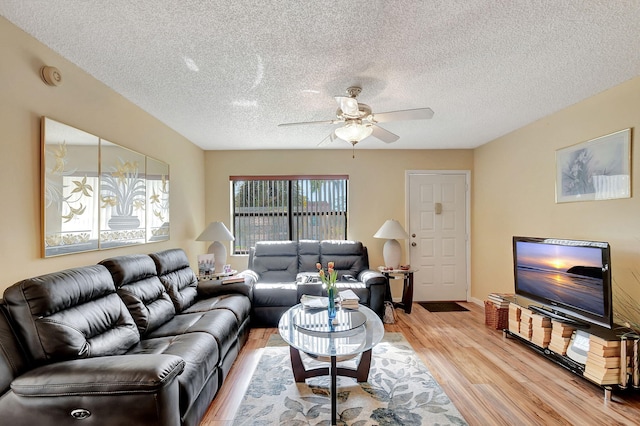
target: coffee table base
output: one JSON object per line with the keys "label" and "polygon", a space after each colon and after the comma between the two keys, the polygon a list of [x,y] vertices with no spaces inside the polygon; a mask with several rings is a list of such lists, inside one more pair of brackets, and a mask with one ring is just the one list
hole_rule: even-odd
{"label": "coffee table base", "polygon": [[336,425],[337,400],[337,385],[336,387],[337,376],[349,377],[354,378],[359,382],[367,382],[370,369],[372,350],[370,349],[362,353],[356,368],[337,367],[337,356],[330,356],[330,367],[322,367],[307,370],[304,366],[299,350],[290,345],[290,356],[294,378],[297,383],[305,382],[305,379],[320,376],[325,376],[329,375],[331,379],[330,389],[331,405],[331,425]]}
{"label": "coffee table base", "polygon": [[[304,367],[299,350],[290,345],[290,356],[294,377],[296,382],[301,383],[310,378],[320,376],[326,376],[331,374],[329,367],[322,367],[308,370]],[[354,378],[359,382],[367,382],[370,369],[372,350],[367,350],[361,354],[360,360],[355,369],[344,367],[337,367],[335,371],[337,376],[349,377]],[[337,357],[330,357],[334,360]]]}

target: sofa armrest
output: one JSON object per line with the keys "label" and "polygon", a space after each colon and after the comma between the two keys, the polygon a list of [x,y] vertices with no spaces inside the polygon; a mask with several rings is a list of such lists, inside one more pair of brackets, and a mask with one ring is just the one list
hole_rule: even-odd
{"label": "sofa armrest", "polygon": [[358,275],[358,279],[365,284],[365,285],[369,290],[369,307],[382,319],[384,312],[384,302],[387,297],[387,279],[383,274],[378,271],[368,269],[361,271]]}
{"label": "sofa armrest", "polygon": [[51,426],[78,424],[78,420],[85,420],[90,425],[134,424],[138,426],[177,426],[181,424],[179,385],[176,377],[183,372],[185,362],[177,356],[161,354],[140,354],[136,355],[108,356],[60,362],[38,367],[14,379],[10,390],[0,398],[0,414],[3,424]]}
{"label": "sofa armrest", "polygon": [[236,274],[239,276],[243,276],[245,279],[245,284],[253,286],[259,280],[259,276],[257,272],[256,272],[252,270],[248,269]]}
{"label": "sofa armrest", "polygon": [[368,289],[372,285],[381,285],[386,286],[387,280],[385,276],[381,272],[370,269],[362,270],[358,275],[358,280],[365,284]]}
{"label": "sofa armrest", "polygon": [[53,396],[86,395],[98,394],[102,395],[128,393],[155,393],[170,383],[184,370],[185,362],[178,356],[159,354],[139,354],[88,358],[55,363],[39,367],[29,371],[15,379],[11,384],[11,388],[16,395],[33,397],[42,396]]}

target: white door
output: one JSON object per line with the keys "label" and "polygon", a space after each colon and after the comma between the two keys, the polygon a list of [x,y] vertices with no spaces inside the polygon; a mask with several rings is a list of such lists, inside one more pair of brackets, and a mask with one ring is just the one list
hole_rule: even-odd
{"label": "white door", "polygon": [[414,273],[414,301],[466,301],[468,296],[468,186],[469,172],[464,171],[454,172],[429,172],[407,171],[408,192],[409,254],[411,267],[418,270]]}

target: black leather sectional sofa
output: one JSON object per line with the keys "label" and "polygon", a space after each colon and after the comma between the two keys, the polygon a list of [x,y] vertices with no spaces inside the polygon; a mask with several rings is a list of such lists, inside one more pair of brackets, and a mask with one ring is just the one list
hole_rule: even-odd
{"label": "black leather sectional sofa", "polygon": [[0,423],[9,425],[197,425],[219,389],[248,335],[250,320],[250,288],[242,286],[211,286],[199,291],[196,278],[183,251],[175,249],[147,255],[130,255],[107,259],[96,265],[69,269],[22,281],[6,289],[0,311]]}
{"label": "black leather sectional sofa", "polygon": [[246,282],[223,285],[210,281],[198,281],[183,250],[173,249],[155,253],[112,257],[94,265],[69,269],[23,280],[6,289],[0,305],[0,424],[51,426],[78,425],[198,425],[222,384],[248,336],[250,325],[274,326],[286,309],[298,303],[302,294],[324,294],[321,284],[297,284],[296,277],[300,272],[316,272],[315,262],[334,261],[341,277],[339,289],[352,288],[364,303],[382,316],[386,280],[380,273],[369,270],[367,252],[361,243],[341,241],[302,241],[258,243],[250,255],[251,270],[242,272]]}

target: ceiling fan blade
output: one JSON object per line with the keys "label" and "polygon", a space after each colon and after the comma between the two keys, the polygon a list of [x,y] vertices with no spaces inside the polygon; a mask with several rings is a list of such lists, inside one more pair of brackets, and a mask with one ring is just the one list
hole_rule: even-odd
{"label": "ceiling fan blade", "polygon": [[397,141],[399,138],[399,136],[389,131],[378,126],[373,125],[373,131],[371,135],[386,143],[391,143]]}
{"label": "ceiling fan blade", "polygon": [[336,101],[337,101],[342,112],[348,116],[353,117],[357,117],[359,113],[359,107],[358,103],[356,99],[352,97],[339,96],[335,96]]}
{"label": "ceiling fan blade", "polygon": [[278,127],[294,126],[299,125],[320,124],[335,124],[340,123],[344,120],[327,120],[323,121],[314,121],[304,122],[284,123],[278,124]]}
{"label": "ceiling fan blade", "polygon": [[435,113],[429,108],[421,108],[415,109],[394,111],[388,112],[378,113],[374,114],[374,121],[380,123],[385,122],[410,120],[431,119]]}
{"label": "ceiling fan blade", "polygon": [[318,147],[326,145],[334,141],[337,137],[336,137],[334,132],[332,132],[326,137],[317,145]]}

